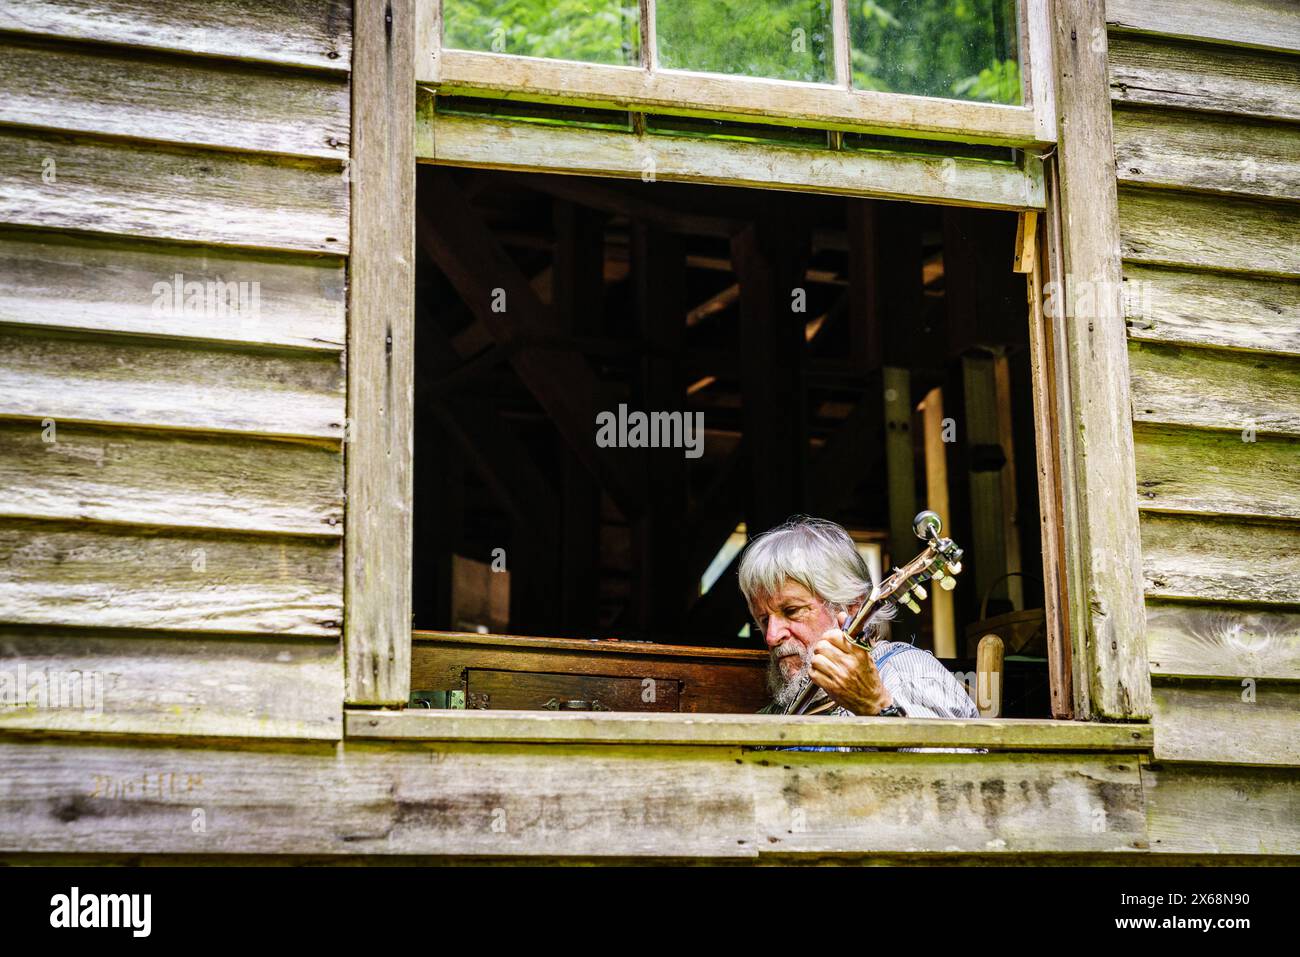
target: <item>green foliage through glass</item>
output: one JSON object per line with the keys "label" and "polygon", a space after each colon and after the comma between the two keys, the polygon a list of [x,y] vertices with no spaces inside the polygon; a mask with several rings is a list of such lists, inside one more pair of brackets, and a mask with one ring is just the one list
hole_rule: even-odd
{"label": "green foliage through glass", "polygon": [[1011,104],[1023,103],[1018,53],[1019,37],[1016,0],[849,0],[853,85],[861,89]]}
{"label": "green foliage through glass", "polygon": [[444,45],[449,48],[620,65],[636,65],[639,61],[639,5],[635,0],[470,0],[443,0]]}
{"label": "green foliage through glass", "polygon": [[811,82],[832,82],[834,71],[831,0],[659,0],[656,4],[656,32],[660,67],[666,68]]}

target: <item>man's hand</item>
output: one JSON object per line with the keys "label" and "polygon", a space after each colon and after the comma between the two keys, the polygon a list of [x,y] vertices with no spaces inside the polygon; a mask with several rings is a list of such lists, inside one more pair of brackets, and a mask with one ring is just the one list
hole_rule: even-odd
{"label": "man's hand", "polygon": [[841,629],[848,617],[846,613],[839,614],[841,628],[828,629],[815,646],[811,667],[811,677],[814,683],[826,691],[836,703],[857,715],[874,715],[892,703],[892,698],[886,689],[868,650],[851,642]]}

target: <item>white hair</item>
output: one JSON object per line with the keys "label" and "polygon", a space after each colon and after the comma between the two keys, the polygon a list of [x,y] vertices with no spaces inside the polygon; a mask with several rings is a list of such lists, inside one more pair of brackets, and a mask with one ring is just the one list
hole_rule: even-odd
{"label": "white hair", "polygon": [[[876,583],[868,564],[845,529],[833,521],[800,515],[754,538],[748,545],[739,566],[739,584],[751,614],[758,618],[756,603],[777,594],[788,582],[794,582],[833,606],[837,613],[867,598]],[[892,603],[887,603],[871,616],[876,638],[884,637],[883,621],[894,616]]]}

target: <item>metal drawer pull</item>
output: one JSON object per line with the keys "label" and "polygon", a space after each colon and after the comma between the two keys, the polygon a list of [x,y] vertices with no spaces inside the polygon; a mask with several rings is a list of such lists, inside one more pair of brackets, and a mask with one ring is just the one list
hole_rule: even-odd
{"label": "metal drawer pull", "polygon": [[544,709],[556,711],[606,711],[610,710],[596,700],[581,700],[573,699],[561,701],[553,697],[543,705]]}

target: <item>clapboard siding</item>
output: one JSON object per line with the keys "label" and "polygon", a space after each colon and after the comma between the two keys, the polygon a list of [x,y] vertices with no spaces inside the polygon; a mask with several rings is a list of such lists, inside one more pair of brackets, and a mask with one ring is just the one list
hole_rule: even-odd
{"label": "clapboard siding", "polygon": [[339,440],[344,428],[344,372],[337,354],[266,352],[147,339],[138,341],[114,336],[77,336],[0,327],[0,417],[226,432]]}
{"label": "clapboard siding", "polygon": [[1125,296],[1130,339],[1142,341],[1208,345],[1263,352],[1300,355],[1300,281],[1254,277],[1227,273],[1146,266],[1129,262],[1124,264],[1124,277],[1130,295]]}
{"label": "clapboard siding", "polygon": [[[158,633],[126,634],[96,630],[0,628],[0,667],[17,679],[16,662],[22,662],[27,680],[26,707],[0,707],[0,730],[48,730],[141,735],[197,735],[215,737],[279,737],[335,740],[342,736],[342,653],[336,641],[196,637],[183,641]],[[61,707],[51,707],[56,692]]]}
{"label": "clapboard siding", "polygon": [[1290,121],[1300,120],[1300,65],[1294,56],[1228,49],[1205,44],[1172,42],[1154,38],[1113,35],[1109,41],[1111,90],[1113,102],[1185,109]]}
{"label": "clapboard siding", "polygon": [[1148,648],[1153,676],[1223,677],[1294,680],[1300,679],[1300,611],[1268,606],[1246,607],[1151,600],[1147,604]]}
{"label": "clapboard siding", "polygon": [[1166,424],[1232,430],[1249,440],[1251,432],[1300,436],[1300,358],[1133,342],[1128,346],[1134,419],[1140,423]]}
{"label": "clapboard siding", "polygon": [[351,62],[351,4],[345,0],[169,0],[165,4],[143,0],[0,0],[0,29],[29,35],[98,41],[126,46],[295,66],[346,73]]}
{"label": "clapboard siding", "polygon": [[[737,747],[645,746],[560,747],[544,745],[346,743],[341,747],[300,745],[261,749],[115,746],[86,739],[64,743],[0,740],[0,832],[0,852],[198,853],[556,855],[602,859],[662,857],[758,859],[832,852],[975,852],[1006,855],[1033,851],[1143,853],[1146,825],[1137,758],[1125,755],[945,754],[880,753],[873,755],[784,753],[779,761]],[[206,808],[207,830],[196,834],[188,824],[194,806]],[[186,789],[185,774],[202,782]],[[173,772],[180,787],[167,786]]]}
{"label": "clapboard siding", "polygon": [[[6,279],[0,287],[0,323],[32,325],[61,329],[127,333],[170,338],[256,344],[341,352],[345,341],[345,260],[330,256],[296,256],[274,253],[250,253],[227,249],[26,230],[0,233],[0,267]],[[241,290],[249,308],[240,307]]]}
{"label": "clapboard siding", "polygon": [[1213,193],[1300,201],[1300,126],[1199,113],[1152,109],[1116,109],[1113,113],[1114,140],[1119,181],[1128,184],[1176,188]]}
{"label": "clapboard siding", "polygon": [[1135,428],[1135,450],[1140,509],[1144,510],[1257,517],[1300,519],[1300,440],[1257,436],[1246,442],[1240,433],[1142,426]]}
{"label": "clapboard siding", "polygon": [[0,182],[0,223],[258,248],[345,254],[348,243],[348,193],[344,173],[336,162],[187,149],[115,139],[73,136],[9,127],[0,129],[0,167],[8,172]]}
{"label": "clapboard siding", "polygon": [[1300,524],[1255,522],[1147,513],[1141,515],[1142,544],[1145,584],[1148,596],[1209,601],[1300,604]]}
{"label": "clapboard siding", "polygon": [[1107,21],[1115,28],[1159,34],[1169,37],[1198,39],[1242,46],[1300,51],[1300,7],[1292,0],[1198,0],[1194,4],[1183,0],[1106,0]]}
{"label": "clapboard siding", "polygon": [[61,42],[41,43],[0,39],[0,123],[57,130],[115,135],[188,145],[340,160],[346,159],[349,135],[348,85],[345,77],[273,71],[263,68],[105,48],[70,48]]}
{"label": "clapboard siding", "polygon": [[1185,853],[1202,855],[1247,854],[1300,855],[1300,776],[1292,769],[1226,767],[1189,764],[1159,764],[1142,767],[1142,772],[1151,852],[1156,853]]}
{"label": "clapboard siding", "polygon": [[338,637],[341,617],[341,542],[329,539],[223,535],[71,523],[0,520],[0,622],[210,632],[267,633]]}
{"label": "clapboard siding", "polygon": [[1163,761],[1181,761],[1235,765],[1300,766],[1300,685],[1293,682],[1268,682],[1249,677],[1219,682],[1195,681],[1169,681],[1153,687],[1155,744],[1155,759]]}
{"label": "clapboard siding", "polygon": [[1300,206],[1162,190],[1140,189],[1126,186],[1118,191],[1123,258],[1135,262],[1270,274],[1289,277],[1300,275]]}
{"label": "clapboard siding", "polygon": [[0,517],[45,519],[338,537],[343,533],[343,474],[341,452],[333,446],[248,440],[232,436],[182,435],[159,431],[96,428],[57,423],[48,428],[37,422],[0,421]]}

